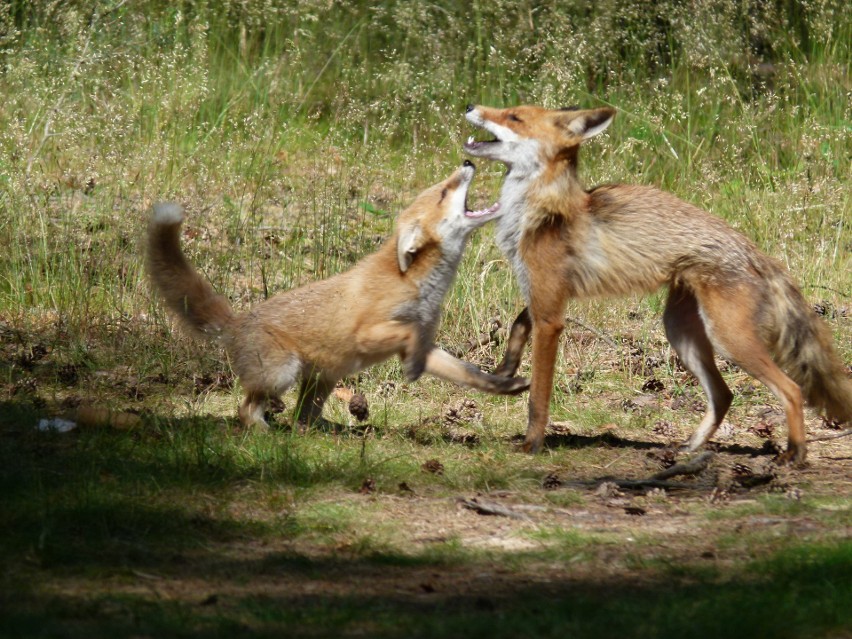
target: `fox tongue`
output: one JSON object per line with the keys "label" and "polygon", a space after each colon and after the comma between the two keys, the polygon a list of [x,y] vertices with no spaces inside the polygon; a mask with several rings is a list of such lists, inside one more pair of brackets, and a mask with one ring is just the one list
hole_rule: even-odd
{"label": "fox tongue", "polygon": [[477,211],[467,210],[465,213],[466,216],[470,218],[477,218],[486,216],[491,215],[497,212],[500,208],[500,204],[501,203],[497,202],[493,205],[485,209],[475,210]]}
{"label": "fox tongue", "polygon": [[477,141],[471,134],[464,145],[466,148],[471,149],[477,148],[481,146],[499,142],[499,139],[495,137],[495,138],[491,140]]}

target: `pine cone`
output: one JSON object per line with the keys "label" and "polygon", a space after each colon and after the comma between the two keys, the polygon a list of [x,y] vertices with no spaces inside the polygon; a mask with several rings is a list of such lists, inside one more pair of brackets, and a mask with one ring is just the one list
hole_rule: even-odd
{"label": "pine cone", "polygon": [[367,399],[362,393],[354,393],[349,402],[349,411],[360,423],[369,417],[369,411]]}

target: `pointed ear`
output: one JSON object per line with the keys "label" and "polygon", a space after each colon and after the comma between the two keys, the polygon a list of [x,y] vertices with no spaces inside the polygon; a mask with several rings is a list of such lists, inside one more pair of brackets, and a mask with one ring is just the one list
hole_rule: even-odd
{"label": "pointed ear", "polygon": [[397,253],[400,272],[405,273],[411,265],[417,253],[422,247],[424,243],[424,239],[422,231],[419,224],[410,224],[400,228],[398,235]]}
{"label": "pointed ear", "polygon": [[568,122],[566,128],[573,133],[585,140],[594,136],[604,131],[611,123],[617,110],[607,107],[602,108],[584,111],[579,114]]}

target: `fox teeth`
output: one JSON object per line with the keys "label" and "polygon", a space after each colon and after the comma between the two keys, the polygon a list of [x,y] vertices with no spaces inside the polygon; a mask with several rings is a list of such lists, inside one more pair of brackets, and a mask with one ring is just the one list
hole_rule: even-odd
{"label": "fox teeth", "polygon": [[468,137],[467,142],[469,144],[473,144],[474,142],[474,136],[472,135]]}

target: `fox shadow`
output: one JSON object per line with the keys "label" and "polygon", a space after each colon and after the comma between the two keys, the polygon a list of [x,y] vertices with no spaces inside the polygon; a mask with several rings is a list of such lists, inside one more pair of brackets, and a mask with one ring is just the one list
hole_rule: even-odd
{"label": "fox shadow", "polygon": [[[607,431],[598,434],[584,435],[569,433],[547,433],[544,442],[545,448],[560,449],[611,448],[649,450],[680,449],[681,442],[667,443],[627,438]],[[762,447],[757,447],[733,443],[726,443],[710,442],[704,447],[715,452],[736,455],[747,455],[753,457],[773,455],[777,455],[779,450],[768,440]],[[524,442],[524,434],[517,434],[511,438],[511,442],[519,446]]]}

